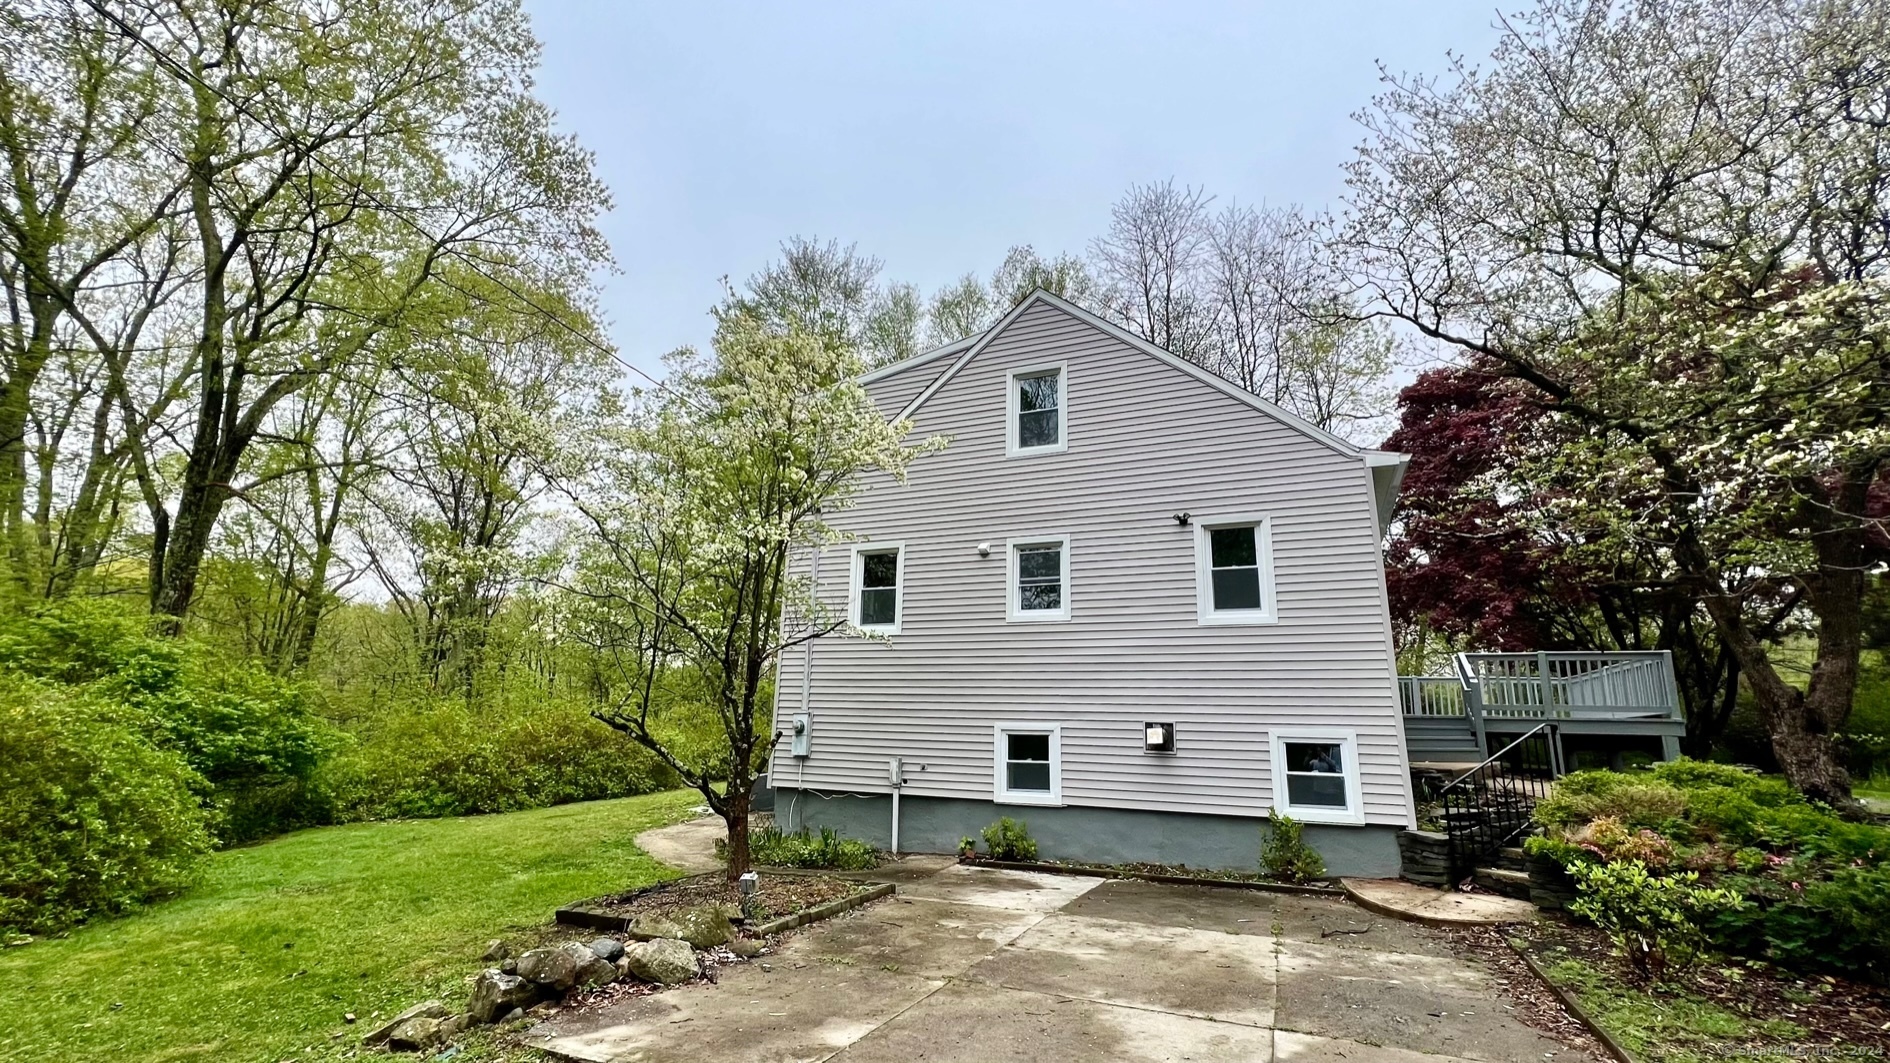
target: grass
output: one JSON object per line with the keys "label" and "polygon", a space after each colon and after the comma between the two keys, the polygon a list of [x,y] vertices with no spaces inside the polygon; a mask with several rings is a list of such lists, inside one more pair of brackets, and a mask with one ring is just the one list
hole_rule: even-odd
{"label": "grass", "polygon": [[1733,1013],[1709,1001],[1679,991],[1652,993],[1626,985],[1586,961],[1570,958],[1551,963],[1545,971],[1553,982],[1572,992],[1592,1018],[1636,1058],[1655,1063],[1697,1063],[1724,1058],[1723,1045],[1760,1035],[1777,1038],[1800,1038],[1809,1032],[1784,1020],[1756,1020]]}
{"label": "grass", "polygon": [[[349,1058],[372,1020],[433,996],[459,1007],[487,940],[546,922],[558,904],[676,876],[632,845],[635,833],[678,820],[700,797],[680,791],[500,815],[317,828],[213,856],[203,882],[183,897],[136,914],[0,952],[0,1061],[88,1060],[139,1061],[281,1061]],[[458,1059],[518,1058],[481,1037]],[[342,1024],[346,1011],[361,1017],[353,1027]]]}

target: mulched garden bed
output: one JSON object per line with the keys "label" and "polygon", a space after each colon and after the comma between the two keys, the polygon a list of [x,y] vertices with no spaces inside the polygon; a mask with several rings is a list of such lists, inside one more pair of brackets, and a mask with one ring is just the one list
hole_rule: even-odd
{"label": "mulched garden bed", "polygon": [[[645,915],[668,915],[713,904],[725,904],[739,910],[741,895],[720,871],[589,901],[586,907],[610,916],[633,918]],[[758,869],[760,885],[755,904],[756,922],[765,922],[814,908],[870,888],[868,884],[823,875],[782,873]]]}
{"label": "mulched garden bed", "polygon": [[1766,965],[1749,965],[1741,961],[1705,962],[1673,978],[1672,984],[1649,988],[1634,982],[1626,962],[1615,955],[1606,936],[1595,928],[1562,921],[1545,921],[1529,925],[1451,931],[1452,940],[1496,969],[1520,1001],[1536,1000],[1522,1010],[1526,1021],[1559,1037],[1572,1019],[1514,952],[1519,947],[1625,1050],[1642,1063],[1663,1063],[1720,1058],[1890,1058],[1890,989],[1826,976],[1800,976]]}
{"label": "mulched garden bed", "polygon": [[999,860],[981,855],[960,856],[961,863],[1012,870],[1038,870],[1057,873],[1138,879],[1171,884],[1194,884],[1323,894],[1339,892],[1337,880],[1312,880],[1305,883],[1289,883],[1250,872],[1190,868],[1185,865],[1170,865],[1151,863],[1093,864],[1048,860],[1022,862]]}

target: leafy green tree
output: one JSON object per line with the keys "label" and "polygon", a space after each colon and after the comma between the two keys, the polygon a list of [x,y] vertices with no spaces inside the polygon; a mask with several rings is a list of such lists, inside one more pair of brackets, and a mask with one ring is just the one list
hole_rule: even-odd
{"label": "leafy green tree", "polygon": [[[1848,807],[1851,785],[1834,739],[1848,718],[1858,678],[1867,573],[1890,559],[1883,527],[1890,477],[1890,209],[1890,8],[1825,2],[1644,0],[1631,4],[1549,0],[1507,26],[1488,67],[1456,63],[1446,78],[1386,76],[1390,87],[1362,117],[1369,135],[1349,173],[1349,204],[1339,232],[1369,308],[1521,382],[1565,441],[1519,472],[1525,486],[1564,484],[1542,519],[1560,524],[1562,537],[1605,551],[1657,551],[1706,614],[1755,699],[1780,767],[1805,794]],[[1788,601],[1815,637],[1815,659],[1803,689],[1787,679],[1765,637]]]}
{"label": "leafy green tree", "polygon": [[1030,245],[1012,246],[987,283],[975,274],[967,274],[936,292],[928,307],[928,333],[931,346],[942,345],[988,329],[1036,289],[1042,289],[1081,304],[1092,304],[1098,297],[1097,284],[1082,260],[1065,254],[1046,260]]}
{"label": "leafy green tree", "polygon": [[75,0],[29,0],[0,7],[0,12],[0,184],[0,433],[0,532],[4,532],[8,593],[31,597],[62,596],[97,564],[118,524],[116,502],[126,476],[128,434],[116,424],[124,414],[100,358],[137,344],[149,317],[167,298],[170,266],[159,249],[182,190],[176,176],[152,172],[143,156],[160,123],[159,80],[134,44]]}
{"label": "leafy green tree", "polygon": [[354,525],[359,548],[410,632],[418,672],[432,691],[454,691],[473,701],[495,621],[514,589],[533,576],[552,549],[532,536],[547,486],[531,456],[548,441],[562,444],[575,429],[572,414],[593,404],[615,379],[615,366],[586,305],[571,299],[572,286],[553,284],[527,290],[497,286],[479,275],[449,265],[442,273],[447,282],[423,304],[424,325],[400,330],[386,394],[386,451],[375,460],[381,470]]}
{"label": "leafy green tree", "polygon": [[595,650],[601,703],[595,716],[657,754],[727,822],[730,877],[748,870],[749,790],[771,743],[771,682],[784,651],[840,629],[845,620],[820,604],[799,562],[841,536],[828,521],[847,506],[869,476],[902,478],[911,460],[944,441],[906,444],[907,422],[888,423],[856,380],[863,367],[860,356],[832,332],[771,326],[738,300],[718,310],[714,355],[678,351],[662,388],[642,394],[628,415],[603,417],[579,452],[552,456],[563,493],[579,520],[572,568],[565,580],[576,637]]}
{"label": "leafy green tree", "polygon": [[[89,4],[86,24],[120,44],[116,60],[152,83],[153,115],[130,149],[156,186],[179,189],[152,217],[175,220],[164,243],[141,252],[161,256],[171,295],[146,325],[162,338],[150,349],[111,344],[106,375],[126,407],[159,403],[169,412],[130,455],[148,523],[151,611],[179,626],[192,604],[214,529],[276,407],[313,383],[369,359],[380,336],[403,323],[447,262],[476,263],[482,272],[509,274],[507,254],[581,270],[605,255],[592,221],[606,199],[584,151],[551,130],[549,113],[528,91],[536,47],[521,9],[511,0],[460,0],[445,6],[413,0],[237,5],[192,1],[176,4]],[[84,299],[76,315],[91,322]]]}
{"label": "leafy green tree", "polygon": [[746,312],[775,329],[800,328],[829,336],[859,351],[869,366],[896,361],[916,353],[920,312],[917,293],[910,285],[882,284],[883,261],[859,252],[857,245],[797,236],[783,242],[780,257],[748,279],[743,290],[730,298]]}

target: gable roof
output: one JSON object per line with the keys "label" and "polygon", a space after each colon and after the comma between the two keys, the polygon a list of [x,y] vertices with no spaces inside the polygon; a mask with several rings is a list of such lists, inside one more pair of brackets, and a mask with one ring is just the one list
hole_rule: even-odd
{"label": "gable roof", "polygon": [[869,384],[897,374],[909,369],[928,364],[948,355],[955,354],[976,343],[989,333],[989,329],[872,370],[861,375],[857,381],[862,384]]}
{"label": "gable roof", "polygon": [[1342,454],[1357,457],[1390,453],[1363,448],[1308,422],[1286,410],[1042,288],[1034,290],[993,327],[980,334],[862,377],[863,384],[903,367],[958,351],[958,359],[934,380],[897,414],[897,419],[908,418],[1023,313],[1040,303],[1049,305],[1174,368]]}
{"label": "gable roof", "polygon": [[891,419],[896,421],[910,417],[1009,326],[1032,307],[1042,304],[1051,306],[1226,395],[1346,457],[1362,460],[1370,475],[1373,491],[1373,503],[1381,533],[1387,530],[1410,455],[1360,447],[1236,385],[1044,289],[1038,287],[988,330],[861,376],[861,383],[869,383],[955,354],[957,358]]}

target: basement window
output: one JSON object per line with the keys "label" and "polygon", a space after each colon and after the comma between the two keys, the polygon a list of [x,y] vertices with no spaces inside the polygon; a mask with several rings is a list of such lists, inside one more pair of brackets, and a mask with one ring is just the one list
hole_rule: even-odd
{"label": "basement window", "polygon": [[999,724],[995,729],[995,774],[994,799],[997,803],[1051,805],[1061,804],[1060,765],[1060,725]]}
{"label": "basement window", "polygon": [[1274,807],[1283,813],[1308,822],[1343,823],[1363,823],[1363,813],[1356,737],[1354,732],[1322,729],[1275,733],[1272,737],[1272,754]]}

